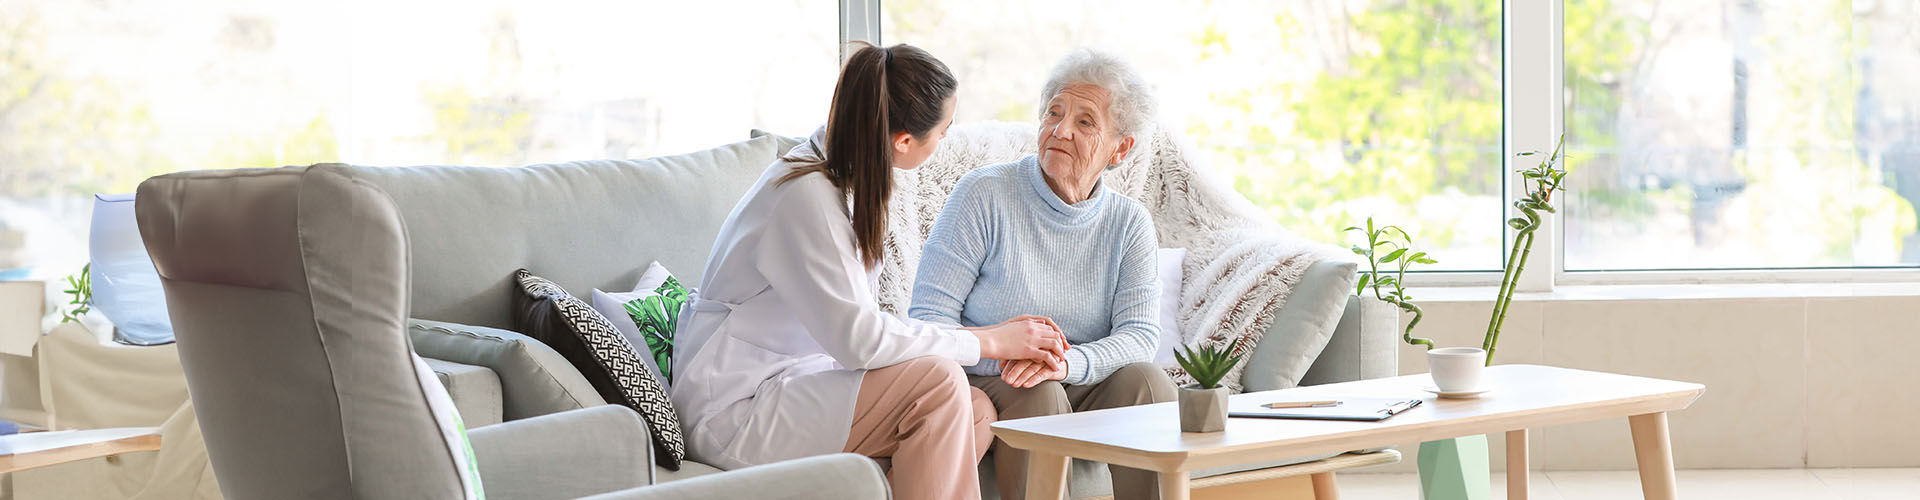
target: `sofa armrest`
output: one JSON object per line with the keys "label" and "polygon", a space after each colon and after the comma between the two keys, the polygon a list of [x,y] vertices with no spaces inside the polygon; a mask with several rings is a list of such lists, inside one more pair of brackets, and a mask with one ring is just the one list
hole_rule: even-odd
{"label": "sofa armrest", "polygon": [[453,323],[413,319],[409,323],[409,332],[415,351],[423,357],[488,368],[498,376],[501,392],[501,417],[508,421],[576,409],[603,405],[607,403],[580,372],[551,347],[520,333],[491,328]]}
{"label": "sofa armrest", "polygon": [[885,500],[890,498],[890,491],[884,475],[874,461],[862,456],[845,453],[812,457],[753,467],[590,497],[595,500],[697,500],[720,499],[810,500]]}
{"label": "sofa armrest", "polygon": [[1371,298],[1348,294],[1344,311],[1331,339],[1301,381],[1301,385],[1313,385],[1397,376],[1399,372],[1398,362],[1399,342],[1397,309],[1390,304]]}
{"label": "sofa armrest", "polygon": [[653,450],[645,422],[633,410],[615,405],[601,406],[549,414],[471,430],[468,434],[486,493],[494,499],[568,499],[648,485],[653,483]]}

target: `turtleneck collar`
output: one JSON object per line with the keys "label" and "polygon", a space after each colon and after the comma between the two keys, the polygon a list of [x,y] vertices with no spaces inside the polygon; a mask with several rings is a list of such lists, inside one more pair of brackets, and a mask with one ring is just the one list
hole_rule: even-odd
{"label": "turtleneck collar", "polygon": [[1036,196],[1050,209],[1050,213],[1063,223],[1076,224],[1092,220],[1104,205],[1106,191],[1103,180],[1097,180],[1089,198],[1077,204],[1069,204],[1059,197],[1047,183],[1044,171],[1039,165],[1037,155],[1029,155],[1022,160],[1021,168],[1029,179]]}

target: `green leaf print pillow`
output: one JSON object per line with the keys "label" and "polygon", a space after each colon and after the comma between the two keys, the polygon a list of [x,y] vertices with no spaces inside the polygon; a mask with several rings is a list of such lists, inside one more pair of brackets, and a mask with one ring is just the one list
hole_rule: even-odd
{"label": "green leaf print pillow", "polygon": [[595,310],[605,317],[637,348],[645,351],[642,355],[662,386],[670,386],[672,365],[672,344],[681,307],[688,299],[688,289],[661,264],[654,262],[640,278],[633,291],[610,293],[595,289],[592,294],[592,304]]}

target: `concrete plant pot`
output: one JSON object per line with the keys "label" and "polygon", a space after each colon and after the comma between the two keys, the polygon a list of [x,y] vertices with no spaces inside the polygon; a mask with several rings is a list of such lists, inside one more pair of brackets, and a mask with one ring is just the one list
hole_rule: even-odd
{"label": "concrete plant pot", "polygon": [[1196,384],[1179,389],[1178,404],[1182,432],[1219,432],[1224,430],[1228,411],[1228,392],[1227,388],[1202,389]]}

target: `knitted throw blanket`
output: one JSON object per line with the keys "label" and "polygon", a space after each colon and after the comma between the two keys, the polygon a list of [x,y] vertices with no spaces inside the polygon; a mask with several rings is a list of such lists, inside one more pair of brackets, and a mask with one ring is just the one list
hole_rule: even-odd
{"label": "knitted throw blanket", "polygon": [[[1136,150],[1122,165],[1105,173],[1104,184],[1141,203],[1152,213],[1161,248],[1188,248],[1182,265],[1184,277],[1179,290],[1179,323],[1184,345],[1228,346],[1243,359],[1221,382],[1233,392],[1242,391],[1241,377],[1251,352],[1310,264],[1326,258],[1344,258],[1341,249],[1295,237],[1267,219],[1246,198],[1227,188],[1198,165],[1191,146],[1169,132],[1155,131],[1136,143]],[[911,290],[923,244],[955,182],[974,168],[1013,161],[1036,151],[1036,127],[1029,124],[987,122],[952,126],[934,155],[917,170],[897,172],[877,297],[883,310],[903,318],[911,300]],[[1177,366],[1164,366],[1181,387],[1195,382]]]}

